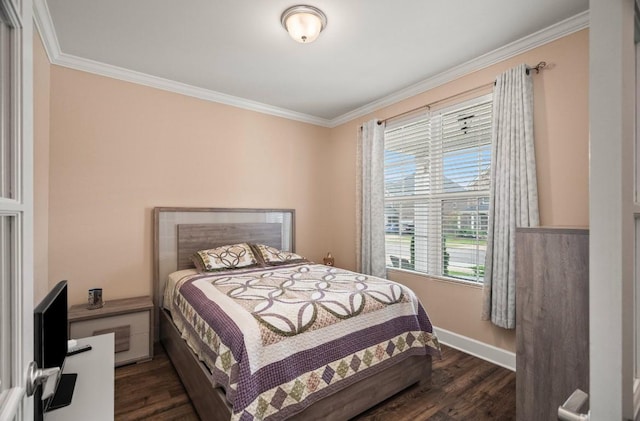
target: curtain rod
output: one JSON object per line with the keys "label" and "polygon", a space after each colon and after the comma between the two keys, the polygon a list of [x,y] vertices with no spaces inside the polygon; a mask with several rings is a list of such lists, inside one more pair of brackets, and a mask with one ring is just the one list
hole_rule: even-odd
{"label": "curtain rod", "polygon": [[527,70],[526,73],[529,74],[530,72],[530,70],[535,70],[537,75],[538,74],[539,74],[541,70],[547,67],[547,63],[545,61],[541,61],[535,66],[527,66]]}
{"label": "curtain rod", "polygon": [[378,120],[378,125],[393,119],[418,111],[422,109],[428,109],[437,104],[443,102],[447,101],[454,98],[466,95],[473,92],[488,88],[488,87],[493,86],[493,82],[491,82],[455,94],[432,102],[409,110],[388,118],[382,120]]}
{"label": "curtain rod", "polygon": [[[378,120],[378,125],[379,125],[393,119],[418,111],[422,109],[428,109],[437,104],[443,102],[450,100],[457,97],[466,95],[475,91],[481,90],[491,86],[495,85],[495,81],[493,82],[484,84],[480,86],[463,91],[450,96],[409,110],[388,118],[382,120]],[[526,71],[527,75],[530,73],[530,70],[535,70],[537,75],[543,68],[547,67],[547,63],[545,61],[541,61],[535,66],[528,66]]]}

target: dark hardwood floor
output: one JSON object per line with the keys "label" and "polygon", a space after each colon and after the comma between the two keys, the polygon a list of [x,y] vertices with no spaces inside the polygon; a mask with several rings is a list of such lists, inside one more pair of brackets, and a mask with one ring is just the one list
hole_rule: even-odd
{"label": "dark hardwood floor", "polygon": [[[386,420],[403,421],[499,420],[515,420],[515,373],[443,345],[443,359],[434,359],[432,381],[430,385],[418,385],[411,387],[353,419],[360,421]],[[157,345],[153,361],[117,368],[115,372],[115,420],[195,420],[199,419],[163,348]]]}
{"label": "dark hardwood floor", "polygon": [[154,349],[154,357],[152,361],[120,367],[115,369],[115,420],[199,420],[190,400],[162,346],[156,345]]}

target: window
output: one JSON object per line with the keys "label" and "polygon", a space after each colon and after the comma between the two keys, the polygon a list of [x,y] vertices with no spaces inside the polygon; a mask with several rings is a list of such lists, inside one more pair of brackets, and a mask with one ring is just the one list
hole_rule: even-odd
{"label": "window", "polygon": [[464,103],[388,124],[385,130],[385,228],[386,262],[388,267],[406,269],[437,276],[444,276],[477,283],[483,282],[487,235],[491,162],[491,94]]}

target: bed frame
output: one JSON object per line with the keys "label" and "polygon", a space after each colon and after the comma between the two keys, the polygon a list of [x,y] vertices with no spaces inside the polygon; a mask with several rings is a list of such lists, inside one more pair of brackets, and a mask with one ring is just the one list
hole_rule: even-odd
{"label": "bed frame", "polygon": [[[173,271],[193,267],[189,257],[197,250],[241,242],[253,242],[265,244],[289,251],[295,252],[295,210],[192,208],[171,208],[161,207],[154,209],[154,280],[155,326],[160,340],[183,383],[199,416],[204,420],[229,421],[231,417],[231,408],[227,402],[222,389],[213,384],[209,370],[190,349],[173,323],[170,313],[162,308],[162,296],[167,275]],[[419,382],[431,382],[431,356],[412,356],[399,363],[379,372],[313,404],[300,413],[293,416],[290,420],[348,420],[409,386]]]}

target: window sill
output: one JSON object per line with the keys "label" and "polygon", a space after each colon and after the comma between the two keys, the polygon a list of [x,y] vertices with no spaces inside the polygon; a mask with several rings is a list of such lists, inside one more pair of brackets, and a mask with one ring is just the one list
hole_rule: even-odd
{"label": "window sill", "polygon": [[402,269],[393,267],[387,267],[387,272],[395,272],[404,274],[408,274],[414,276],[428,279],[440,282],[453,284],[455,285],[481,289],[483,288],[483,284],[464,280],[455,278],[446,277],[442,276],[430,275],[406,269]]}

